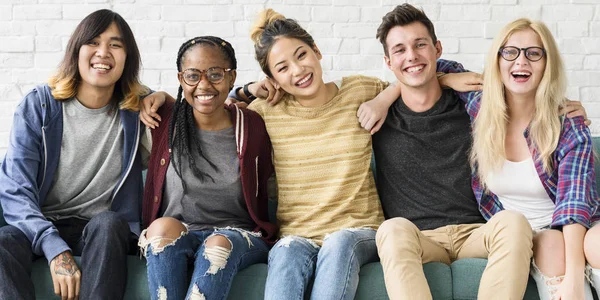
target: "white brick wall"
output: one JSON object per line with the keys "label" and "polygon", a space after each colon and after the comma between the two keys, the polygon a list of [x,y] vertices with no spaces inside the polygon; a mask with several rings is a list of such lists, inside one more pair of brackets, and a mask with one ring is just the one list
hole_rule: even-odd
{"label": "white brick wall", "polygon": [[[69,36],[79,21],[90,12],[102,8],[110,8],[120,13],[129,23],[137,37],[143,60],[143,82],[152,88],[175,93],[177,85],[175,67],[175,53],[181,43],[194,36],[211,34],[223,37],[234,45],[239,60],[238,83],[259,79],[261,72],[253,57],[253,48],[248,36],[249,28],[257,12],[267,7],[272,7],[289,17],[297,19],[313,36],[324,54],[323,64],[326,79],[334,79],[345,75],[359,73],[377,76],[391,81],[394,75],[384,67],[381,47],[375,37],[375,32],[383,15],[402,1],[394,0],[139,0],[1,0],[0,5],[0,157],[5,153],[14,108],[34,85],[44,82],[62,58]],[[509,21],[522,16],[544,20],[557,39],[567,67],[569,83],[568,96],[583,101],[590,117],[594,134],[600,134],[600,0],[414,0],[408,2],[423,8],[436,25],[437,33],[444,47],[443,57],[460,61],[469,69],[482,71],[485,54],[493,36]]]}

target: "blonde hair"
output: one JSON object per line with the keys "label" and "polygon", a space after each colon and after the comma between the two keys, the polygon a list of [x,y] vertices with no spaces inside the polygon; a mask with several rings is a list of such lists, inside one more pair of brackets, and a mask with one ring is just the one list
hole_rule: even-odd
{"label": "blonde hair", "polygon": [[272,73],[269,69],[268,62],[268,56],[272,47],[277,40],[282,37],[298,39],[314,49],[315,43],[311,35],[294,20],[288,18],[270,8],[259,13],[251,29],[250,34],[251,38],[254,43],[255,53],[255,57],[261,68],[268,77],[272,77]]}
{"label": "blonde hair", "polygon": [[504,87],[501,78],[499,66],[499,50],[515,32],[526,30],[532,30],[539,36],[546,54],[546,66],[541,80],[535,94],[535,106],[534,115],[529,127],[529,135],[533,145],[536,149],[545,171],[549,171],[553,168],[552,161],[552,155],[557,147],[561,131],[562,123],[559,113],[559,109],[565,102],[566,79],[562,61],[555,41],[550,31],[544,23],[523,18],[510,23],[504,27],[494,40],[488,54],[484,74],[484,84],[480,110],[474,122],[473,139],[473,145],[470,158],[472,165],[477,165],[477,174],[481,179],[481,183],[485,186],[487,173],[501,168],[506,157],[505,141],[508,118]]}

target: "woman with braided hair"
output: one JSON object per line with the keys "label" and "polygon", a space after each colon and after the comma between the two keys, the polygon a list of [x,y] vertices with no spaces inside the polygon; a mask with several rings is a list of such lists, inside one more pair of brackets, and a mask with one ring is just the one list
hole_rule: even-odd
{"label": "woman with braided hair", "polygon": [[268,221],[266,182],[273,171],[271,160],[271,144],[261,117],[254,112],[223,104],[235,81],[237,62],[231,44],[217,37],[203,36],[186,41],[179,49],[176,61],[180,85],[176,101],[166,103],[157,111],[163,121],[170,125],[151,129],[153,143],[144,193],[143,224],[147,229],[142,232],[139,245],[147,259],[149,287],[152,299],[223,299],[227,297],[233,278],[237,271],[255,263],[266,262],[269,248],[274,242],[277,227]]}

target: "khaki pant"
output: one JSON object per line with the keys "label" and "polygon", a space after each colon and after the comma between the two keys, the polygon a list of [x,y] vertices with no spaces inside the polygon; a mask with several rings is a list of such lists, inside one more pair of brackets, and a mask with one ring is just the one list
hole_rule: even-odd
{"label": "khaki pant", "polygon": [[404,218],[389,219],[380,226],[376,236],[378,251],[383,268],[386,287],[390,299],[433,299],[421,265],[430,262],[442,262],[448,264],[455,260],[463,258],[487,258],[488,262],[480,283],[477,299],[523,299],[528,279],[532,252],[532,230],[524,215],[511,211],[501,211],[485,224],[450,225],[431,230],[421,231],[411,222]]}

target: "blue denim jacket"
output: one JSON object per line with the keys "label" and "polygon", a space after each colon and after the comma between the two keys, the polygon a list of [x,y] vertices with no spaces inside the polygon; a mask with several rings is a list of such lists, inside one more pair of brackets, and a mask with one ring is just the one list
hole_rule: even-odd
{"label": "blue denim jacket", "polygon": [[[54,99],[48,86],[42,85],[33,89],[16,108],[8,148],[0,169],[0,202],[7,223],[20,229],[32,243],[33,254],[44,255],[49,262],[57,255],[70,249],[60,237],[56,228],[42,214],[41,209],[49,190],[59,162],[63,130],[62,103]],[[112,194],[112,203],[111,210],[116,212],[129,223],[131,231],[139,235],[142,192],[142,168],[140,155],[138,149],[141,131],[141,124],[136,112],[121,110],[120,114],[124,132],[123,167],[121,177]]]}

